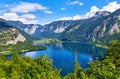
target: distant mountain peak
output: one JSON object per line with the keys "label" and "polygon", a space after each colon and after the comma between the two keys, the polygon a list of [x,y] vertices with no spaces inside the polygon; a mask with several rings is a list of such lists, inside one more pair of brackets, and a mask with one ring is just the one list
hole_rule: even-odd
{"label": "distant mountain peak", "polygon": [[120,8],[118,9],[114,12],[113,11],[113,15],[118,16],[120,15]]}
{"label": "distant mountain peak", "polygon": [[99,11],[95,13],[94,17],[105,16],[107,16],[111,14],[110,12],[104,11]]}

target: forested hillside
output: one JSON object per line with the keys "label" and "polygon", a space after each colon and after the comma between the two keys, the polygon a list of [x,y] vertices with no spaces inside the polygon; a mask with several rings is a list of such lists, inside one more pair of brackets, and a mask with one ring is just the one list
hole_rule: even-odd
{"label": "forested hillside", "polygon": [[105,57],[101,61],[97,60],[95,62],[91,63],[89,63],[89,68],[85,69],[82,69],[76,60],[74,64],[74,71],[63,77],[60,74],[60,70],[59,70],[53,66],[52,61],[49,57],[43,56],[40,57],[36,59],[34,59],[27,57],[21,57],[17,54],[14,54],[13,58],[10,60],[5,59],[3,56],[0,56],[0,74],[0,78],[3,79],[119,79],[120,77],[120,50],[119,48],[120,44],[120,40],[114,40],[109,43],[109,47]]}

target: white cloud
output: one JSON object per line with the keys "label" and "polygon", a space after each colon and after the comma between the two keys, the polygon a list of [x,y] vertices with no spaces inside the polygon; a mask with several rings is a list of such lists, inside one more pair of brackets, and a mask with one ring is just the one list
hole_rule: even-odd
{"label": "white cloud", "polygon": [[79,1],[74,1],[69,3],[71,4],[69,5],[74,5],[79,4]]}
{"label": "white cloud", "polygon": [[63,18],[59,18],[58,20],[73,20],[73,17],[61,17]]}
{"label": "white cloud", "polygon": [[[37,16],[31,14],[24,14],[21,16],[20,16],[15,13],[5,13],[1,16],[0,17],[1,18],[8,20],[18,21],[18,20],[26,24],[36,24],[37,22],[37,20],[33,19]],[[26,16],[28,15],[28,17]]]}
{"label": "white cloud", "polygon": [[67,2],[68,5],[78,5],[82,6],[83,4],[83,3],[77,0],[72,2]]}
{"label": "white cloud", "polygon": [[16,6],[11,7],[10,10],[12,12],[23,13],[34,12],[38,11],[42,11],[46,13],[53,13],[53,12],[48,10],[48,8],[40,4],[36,3],[31,3],[25,2],[21,2],[21,3],[16,5]]}
{"label": "white cloud", "polygon": [[6,12],[6,10],[0,10],[0,13],[2,13]]}
{"label": "white cloud", "polygon": [[31,14],[24,14],[20,17],[30,19],[35,19],[37,17],[35,15]]}
{"label": "white cloud", "polygon": [[[57,20],[72,20],[85,19],[90,18],[95,15],[96,12],[99,11],[104,11],[113,12],[120,8],[120,4],[119,4],[115,1],[112,2],[111,2],[107,5],[102,7],[104,8],[100,9],[95,6],[92,6],[89,12],[88,12],[84,15],[77,15],[70,17],[63,17]],[[78,1],[74,3],[71,4],[77,4],[78,2]]]}
{"label": "white cloud", "polygon": [[85,18],[89,18],[93,16],[94,16],[94,15],[98,10],[99,12],[99,8],[95,7],[97,6],[92,6],[90,11],[86,13]]}
{"label": "white cloud", "polygon": [[57,20],[77,20],[83,18],[83,16],[77,15],[76,15],[72,17],[63,17]]}
{"label": "white cloud", "polygon": [[67,9],[63,7],[60,9],[63,10],[63,11]]}
{"label": "white cloud", "polygon": [[38,22],[38,20],[36,20],[36,15],[32,14],[29,13],[32,12],[36,12],[40,11],[45,13],[48,14],[52,14],[53,12],[49,10],[48,9],[48,8],[40,4],[36,3],[21,2],[17,4],[16,3],[10,4],[4,4],[0,5],[0,7],[5,8],[7,9],[5,10],[0,10],[0,15],[1,13],[0,18],[2,18],[6,20],[20,21],[26,24],[37,24]]}
{"label": "white cloud", "polygon": [[73,20],[84,19],[92,17],[98,10],[99,12],[99,8],[95,7],[97,6],[92,6],[90,11],[88,12],[84,15],[77,15],[70,17],[63,17],[58,20]]}
{"label": "white cloud", "polygon": [[52,14],[54,12],[47,10],[43,11],[48,14]]}
{"label": "white cloud", "polygon": [[115,0],[114,2],[110,2],[107,6],[105,6],[100,10],[102,11],[106,11],[113,12],[118,9],[120,8],[120,4],[118,4]]}
{"label": "white cloud", "polygon": [[15,20],[19,17],[16,13],[4,13],[2,17],[1,15],[0,18],[2,18],[8,20],[10,19]]}
{"label": "white cloud", "polygon": [[9,7],[10,5],[9,4],[5,4],[5,7]]}
{"label": "white cloud", "polygon": [[81,2],[78,4],[81,6],[84,4]]}

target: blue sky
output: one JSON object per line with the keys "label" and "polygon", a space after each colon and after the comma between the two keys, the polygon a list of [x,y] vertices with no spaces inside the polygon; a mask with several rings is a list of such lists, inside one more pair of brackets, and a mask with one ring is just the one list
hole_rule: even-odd
{"label": "blue sky", "polygon": [[84,19],[92,17],[97,11],[106,11],[113,12],[119,8],[120,8],[120,0],[0,0],[0,18],[2,18],[8,20],[18,20],[23,22],[24,23],[28,24],[32,23],[43,24],[41,25],[49,23],[53,21],[62,20],[71,20]]}

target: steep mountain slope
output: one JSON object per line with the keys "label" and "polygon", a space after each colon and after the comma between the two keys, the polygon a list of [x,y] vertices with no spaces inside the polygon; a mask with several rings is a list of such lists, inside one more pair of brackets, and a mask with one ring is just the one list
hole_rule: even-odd
{"label": "steep mountain slope", "polygon": [[35,38],[35,37],[39,37],[40,36],[38,32],[39,30],[39,28],[40,30],[42,26],[38,24],[23,24],[22,22],[18,21],[7,21],[9,24],[15,27],[21,31],[21,33],[23,33],[28,39],[32,39],[32,37]]}
{"label": "steep mountain slope", "polygon": [[81,20],[74,20],[60,21],[56,21],[49,24],[44,25],[44,26],[37,24],[24,24],[18,21],[7,21],[10,23],[14,26],[16,27],[25,33],[26,33],[31,36],[33,37],[42,38],[57,38],[63,41],[67,41],[71,42],[69,41],[76,42],[89,42],[106,43],[110,41],[108,40],[115,39],[119,38],[120,34],[119,35],[120,29],[120,9],[116,10],[116,11],[112,13],[104,11],[96,12],[96,13],[92,18]]}
{"label": "steep mountain slope", "polygon": [[24,41],[27,39],[15,28],[9,25],[5,20],[1,19],[0,20],[0,45],[6,45],[11,44],[15,44],[19,41],[23,42]]}
{"label": "steep mountain slope", "polygon": [[42,29],[43,30],[42,35],[43,33],[42,37],[44,37],[49,38],[47,37],[53,38],[57,38],[61,36],[67,29],[68,28],[75,23],[73,22],[75,21],[70,20],[68,21],[56,21],[49,24],[44,25]]}
{"label": "steep mountain slope", "polygon": [[[60,38],[64,39],[68,39],[72,41],[79,42],[88,42],[92,41],[94,42],[99,40],[100,41],[99,39],[104,38],[108,36],[113,35],[115,38],[114,34],[119,33],[120,27],[120,9],[114,12],[115,13],[101,12],[97,12],[92,18],[88,19],[82,21],[82,24],[81,21],[77,24],[73,26],[63,34]],[[76,27],[78,29],[73,29]],[[102,39],[105,40],[107,39]]]}

